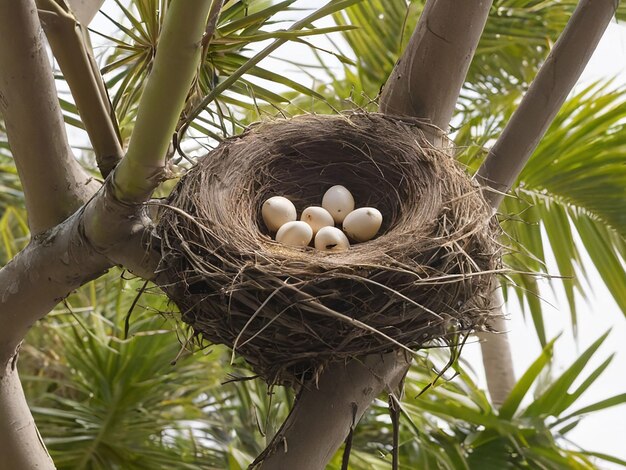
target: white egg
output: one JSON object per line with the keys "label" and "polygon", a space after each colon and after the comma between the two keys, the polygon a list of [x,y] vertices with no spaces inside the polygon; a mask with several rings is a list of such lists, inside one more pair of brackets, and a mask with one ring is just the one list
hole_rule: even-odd
{"label": "white egg", "polygon": [[358,242],[368,241],[374,237],[380,228],[383,220],[382,214],[377,209],[370,207],[364,207],[355,210],[347,215],[343,222],[343,229],[350,238]]}
{"label": "white egg", "polygon": [[307,223],[300,221],[290,221],[281,226],[276,235],[276,241],[289,246],[302,247],[307,246],[310,242],[313,236],[313,230]]}
{"label": "white egg", "polygon": [[292,202],[286,198],[281,196],[274,196],[265,201],[262,207],[262,217],[265,224],[271,232],[276,232],[284,224],[291,221],[295,221],[297,218],[296,208]]}
{"label": "white egg", "polygon": [[316,249],[323,251],[340,252],[348,250],[350,245],[348,239],[342,231],[333,226],[328,226],[320,229],[315,238],[314,244]]}
{"label": "white egg", "polygon": [[321,207],[316,206],[312,206],[305,209],[302,213],[300,220],[305,222],[310,225],[313,231],[313,236],[315,236],[319,230],[323,227],[328,226],[334,226],[334,220],[331,214],[325,209]]}
{"label": "white egg", "polygon": [[336,185],[328,189],[324,195],[322,201],[322,207],[330,213],[336,223],[341,223],[349,212],[350,213],[354,208],[355,203],[352,194],[344,186]]}

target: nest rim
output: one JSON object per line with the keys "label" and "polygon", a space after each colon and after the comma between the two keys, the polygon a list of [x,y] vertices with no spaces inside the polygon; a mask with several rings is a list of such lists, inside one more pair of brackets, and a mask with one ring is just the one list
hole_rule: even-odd
{"label": "nest rim", "polygon": [[[181,311],[182,317],[202,339],[225,344],[244,357],[256,372],[270,383],[299,384],[319,374],[329,363],[400,348],[412,351],[441,341],[450,342],[455,335],[486,327],[491,311],[489,300],[493,275],[500,270],[497,224],[479,188],[447,150],[432,147],[423,134],[424,124],[414,120],[363,112],[337,116],[308,115],[251,125],[242,135],[229,139],[206,156],[182,178],[160,215],[157,232],[162,241],[162,262],[157,275],[158,282]],[[326,155],[329,147],[350,154],[330,163],[340,168],[345,182],[363,181],[356,191],[346,184],[357,200],[371,202],[362,188],[369,189],[379,200],[385,222],[377,238],[351,246],[346,253],[330,253],[281,245],[273,240],[261,220],[261,205],[270,195],[292,195],[299,213],[307,206],[300,202],[312,199],[316,189],[330,182]],[[382,189],[371,186],[371,177],[380,171]],[[436,303],[424,298],[435,293],[443,298]],[[303,176],[317,176],[321,182],[304,180]],[[323,324],[329,317],[337,332]],[[379,313],[367,310],[372,303]],[[462,268],[450,268],[456,261]]]}

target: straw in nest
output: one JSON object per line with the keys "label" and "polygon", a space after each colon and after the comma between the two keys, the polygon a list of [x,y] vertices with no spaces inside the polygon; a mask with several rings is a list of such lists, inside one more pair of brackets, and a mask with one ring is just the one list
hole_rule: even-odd
{"label": "straw in nest", "polygon": [[[184,321],[203,339],[227,345],[249,362],[253,369],[271,383],[301,382],[317,375],[327,363],[403,347],[415,350],[485,326],[489,313],[489,293],[499,261],[495,222],[479,190],[456,161],[446,152],[430,147],[416,123],[369,113],[339,116],[304,116],[254,125],[243,134],[225,142],[197,163],[182,179],[162,210],[157,230],[162,242],[162,262],[157,279],[160,285],[180,309]],[[293,248],[273,242],[260,217],[262,203],[271,195],[287,196],[300,211],[311,205],[319,205],[326,189],[340,183],[352,191],[358,206],[375,206],[385,217],[379,236],[369,242],[352,245],[347,252],[330,254],[310,248]]]}

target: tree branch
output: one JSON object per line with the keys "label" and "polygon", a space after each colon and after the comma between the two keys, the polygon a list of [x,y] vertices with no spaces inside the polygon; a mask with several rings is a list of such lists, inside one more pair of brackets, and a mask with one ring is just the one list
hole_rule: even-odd
{"label": "tree branch", "polygon": [[167,151],[197,69],[202,47],[202,40],[211,0],[188,0],[173,2],[169,7],[159,42],[153,68],[140,101],[137,119],[126,156],[120,163],[113,174],[115,182],[114,187],[119,190],[118,199],[129,202],[144,202],[164,177]]}
{"label": "tree branch", "polygon": [[[14,356],[20,343],[34,323],[43,317],[74,290],[86,282],[98,277],[113,265],[122,265],[150,279],[154,276],[155,260],[159,259],[148,251],[147,242],[141,238],[146,233],[145,220],[141,215],[141,208],[120,203],[112,195],[109,179],[100,191],[87,205],[59,225],[32,239],[29,245],[0,270],[0,325],[0,364],[4,364]],[[108,236],[109,243],[106,249],[97,249],[89,239],[85,227],[99,223],[93,219],[109,221]]]}
{"label": "tree branch", "polygon": [[581,0],[568,23],[530,87],[502,133],[490,151],[487,158],[479,170],[476,177],[485,187],[493,189],[485,191],[485,196],[495,209],[499,206],[505,194],[512,186],[582,73],[615,12],[618,4],[618,0]]}
{"label": "tree branch", "polygon": [[203,64],[207,57],[208,51],[217,27],[218,20],[225,0],[213,0],[210,9],[208,13],[208,17],[202,42],[203,42],[203,47],[201,55],[200,66]]}
{"label": "tree branch", "polygon": [[401,58],[396,64],[382,91],[380,99],[380,111],[387,114],[404,115],[423,119],[446,132],[469,67],[488,16],[492,0],[428,0],[414,32]]}
{"label": "tree branch", "polygon": [[492,402],[497,409],[502,405],[515,385],[516,379],[512,357],[512,353],[507,332],[506,318],[504,312],[504,303],[500,286],[492,294],[493,316],[489,324],[495,332],[479,332],[475,335],[480,339],[482,358],[487,385]]}
{"label": "tree branch", "polygon": [[[9,437],[0,439],[0,454],[4,460],[11,462],[9,469],[53,468],[35,426],[23,396],[15,368],[20,343],[34,323],[43,317],[57,304],[74,290],[86,282],[99,276],[114,264],[122,264],[128,267],[136,266],[137,270],[145,269],[148,277],[153,277],[156,256],[147,250],[142,236],[146,231],[137,207],[124,205],[112,197],[108,187],[111,183],[110,178],[99,193],[83,208],[57,226],[31,240],[30,244],[0,270],[0,367],[0,435]],[[86,237],[85,226],[89,225],[90,219],[108,220],[111,224],[108,232],[110,245],[103,253],[98,252]],[[14,443],[19,438],[19,444]]]}
{"label": "tree branch", "polygon": [[316,470],[324,468],[344,441],[351,428],[354,428],[373,400],[384,391],[395,393],[410,364],[411,359],[402,351],[382,355],[370,356],[361,361],[353,360],[347,364],[334,364],[323,372],[317,384],[310,384],[300,394],[289,416],[264,453],[260,455],[252,466],[258,465],[263,470],[281,470],[285,469]]}
{"label": "tree branch", "polygon": [[16,1],[0,0],[0,108],[4,116],[8,138],[24,191],[31,233],[35,235],[57,224],[69,216],[93,194],[99,185],[89,177],[75,159],[69,146],[52,74],[35,5],[32,0]]}
{"label": "tree branch", "polygon": [[98,166],[102,175],[106,177],[122,158],[123,154],[119,132],[114,111],[111,105],[106,88],[94,57],[87,30],[78,22],[63,0],[35,0],[40,9],[39,14],[50,45],[73,95],[78,110],[95,152]]}
{"label": "tree branch", "polygon": [[[618,2],[614,0],[581,0],[573,15],[523,99],[476,175],[477,180],[486,188],[484,195],[495,210],[500,206],[506,192],[511,188],[581,74],[615,12]],[[488,387],[493,403],[499,406],[514,387],[515,379],[510,347],[507,341],[504,315],[501,308],[495,312],[492,325],[498,333],[487,332],[479,334]],[[493,305],[503,305],[499,289],[494,295]]]}
{"label": "tree branch", "polygon": [[0,371],[0,433],[2,440],[0,447],[2,451],[2,462],[1,467],[5,469],[24,469],[53,470],[55,466],[47,451],[39,434],[27,405],[14,361],[3,365]]}
{"label": "tree branch", "polygon": [[29,245],[0,270],[0,323],[3,327],[0,331],[0,364],[3,365],[15,355],[18,346],[32,325],[56,306],[60,301],[85,282],[102,274],[112,263],[94,250],[84,236],[81,225],[83,210],[73,215],[60,225],[33,239]]}

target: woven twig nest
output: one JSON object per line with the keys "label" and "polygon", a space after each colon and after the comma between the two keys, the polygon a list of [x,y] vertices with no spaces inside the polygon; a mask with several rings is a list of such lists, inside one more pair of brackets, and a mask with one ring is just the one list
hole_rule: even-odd
{"label": "woven twig nest", "polygon": [[[450,155],[429,145],[415,123],[374,114],[354,114],[343,116],[306,116],[254,125],[242,135],[226,141],[202,159],[182,179],[162,210],[157,230],[162,242],[162,262],[157,282],[180,309],[183,319],[202,338],[229,346],[246,359],[254,370],[271,383],[301,382],[317,375],[327,363],[403,347],[417,349],[484,326],[489,313],[489,293],[493,273],[499,262],[495,222],[478,188]],[[261,204],[274,194],[288,197],[300,211],[311,205],[319,205],[324,191],[337,183],[345,186],[354,194],[357,205],[377,207],[385,218],[378,238],[351,246],[348,252],[330,254],[310,248],[292,248],[273,241],[261,219]]]}

